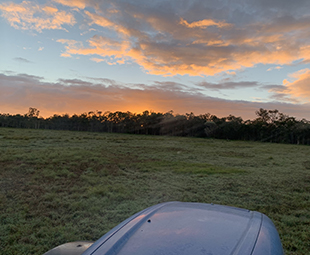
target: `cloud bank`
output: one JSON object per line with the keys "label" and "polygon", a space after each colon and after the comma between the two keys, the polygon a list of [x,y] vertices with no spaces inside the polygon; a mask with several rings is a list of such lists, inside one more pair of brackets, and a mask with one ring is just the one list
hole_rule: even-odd
{"label": "cloud bank", "polygon": [[10,75],[0,74],[0,113],[21,114],[26,113],[29,107],[37,107],[45,118],[56,114],[78,114],[95,110],[106,111],[121,111],[142,112],[145,110],[152,110],[158,112],[167,112],[172,110],[176,113],[182,114],[192,112],[199,114],[209,113],[214,114],[220,117],[229,115],[242,116],[243,119],[251,119],[255,118],[255,111],[260,108],[271,109],[277,109],[281,112],[300,118],[310,119],[309,104],[302,104],[298,105],[294,104],[270,102],[271,103],[265,103],[227,100],[206,96],[198,92],[191,92],[186,85],[172,82],[155,82],[151,85],[139,84],[122,84],[110,79],[90,79],[86,80],[76,79],[61,79],[56,83],[45,82],[43,78],[24,74],[12,74]]}

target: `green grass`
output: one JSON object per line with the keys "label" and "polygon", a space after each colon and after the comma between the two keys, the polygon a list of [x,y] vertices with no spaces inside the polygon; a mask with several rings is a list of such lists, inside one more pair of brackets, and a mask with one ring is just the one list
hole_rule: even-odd
{"label": "green grass", "polygon": [[96,240],[112,228],[133,214],[149,206],[166,201],[185,201],[224,204],[259,211],[270,217],[278,229],[286,254],[310,254],[310,146],[305,146],[175,137],[152,136],[41,130],[9,129],[0,127],[0,254],[41,254],[62,243],[79,240]]}

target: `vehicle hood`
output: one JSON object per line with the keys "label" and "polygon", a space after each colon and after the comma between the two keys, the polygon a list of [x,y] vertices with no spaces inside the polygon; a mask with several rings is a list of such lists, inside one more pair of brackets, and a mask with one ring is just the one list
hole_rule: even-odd
{"label": "vehicle hood", "polygon": [[[270,219],[264,215],[258,212],[226,206],[210,204],[175,202],[168,202],[148,208],[136,214],[117,226],[102,237],[83,253],[83,255],[99,254],[130,255],[130,254],[141,255],[177,254],[180,255],[191,254],[220,255],[243,254],[262,254],[266,255],[271,254],[282,254],[282,247],[276,230]],[[263,240],[263,248],[258,246]]]}

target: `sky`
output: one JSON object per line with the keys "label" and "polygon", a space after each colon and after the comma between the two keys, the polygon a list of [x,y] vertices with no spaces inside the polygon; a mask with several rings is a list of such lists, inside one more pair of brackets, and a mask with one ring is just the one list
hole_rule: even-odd
{"label": "sky", "polygon": [[230,115],[239,116],[245,120],[255,118],[255,111],[260,108],[269,109],[277,109],[281,112],[299,119],[310,119],[310,0],[151,0],[59,0],[15,1],[1,0],[0,8],[0,113],[25,114],[30,106],[39,109],[41,116],[48,117],[54,114],[78,114],[91,111],[127,111],[139,113],[146,110],[165,113],[172,110],[176,114],[192,113],[197,114],[211,113],[221,117]]}

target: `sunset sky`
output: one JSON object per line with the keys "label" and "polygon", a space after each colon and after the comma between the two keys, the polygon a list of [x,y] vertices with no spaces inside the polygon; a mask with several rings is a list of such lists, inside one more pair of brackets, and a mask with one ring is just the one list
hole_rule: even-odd
{"label": "sunset sky", "polygon": [[310,0],[162,0],[39,0],[35,1],[1,0],[0,5],[0,113],[26,114],[30,106],[40,110],[40,116],[48,117],[54,114],[69,114],[93,111],[122,111],[141,112],[145,110],[160,112],[173,111],[180,114],[193,112],[197,114],[210,113],[219,116],[235,115],[247,119],[255,119],[255,111],[261,108],[278,110],[289,115],[310,120]]}

